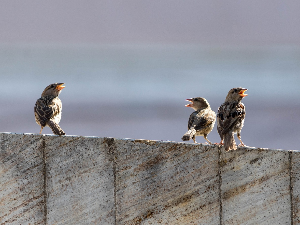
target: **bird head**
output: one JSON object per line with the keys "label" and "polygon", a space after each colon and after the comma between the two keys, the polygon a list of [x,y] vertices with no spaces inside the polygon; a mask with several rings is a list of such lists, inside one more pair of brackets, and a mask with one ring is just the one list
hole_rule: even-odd
{"label": "bird head", "polygon": [[236,88],[232,88],[228,93],[227,98],[226,96],[226,101],[238,101],[242,100],[246,95],[247,97],[247,94],[243,93],[249,89],[247,89],[243,88],[240,87]]}
{"label": "bird head", "polygon": [[203,109],[211,106],[209,105],[208,101],[205,98],[199,97],[194,98],[187,99],[185,100],[191,102],[191,103],[184,106],[189,107],[190,107],[197,111],[198,110]]}
{"label": "bird head", "polygon": [[60,93],[63,88],[65,88],[64,83],[53,83],[55,84],[51,84],[47,86],[44,90],[42,94],[42,97],[49,96],[57,97]]}

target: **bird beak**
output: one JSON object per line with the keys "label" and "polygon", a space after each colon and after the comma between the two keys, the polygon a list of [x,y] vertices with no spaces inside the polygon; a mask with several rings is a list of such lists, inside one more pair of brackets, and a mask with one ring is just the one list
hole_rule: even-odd
{"label": "bird beak", "polygon": [[60,91],[61,90],[66,87],[64,85],[63,87],[64,83],[59,83],[56,88],[56,89]]}
{"label": "bird beak", "polygon": [[185,100],[191,102],[191,104],[188,104],[184,106],[186,107],[192,107],[193,105],[193,100],[191,99],[187,99]]}
{"label": "bird beak", "polygon": [[246,89],[242,89],[239,93],[240,96],[243,97],[247,96],[248,94],[243,93],[248,90]]}

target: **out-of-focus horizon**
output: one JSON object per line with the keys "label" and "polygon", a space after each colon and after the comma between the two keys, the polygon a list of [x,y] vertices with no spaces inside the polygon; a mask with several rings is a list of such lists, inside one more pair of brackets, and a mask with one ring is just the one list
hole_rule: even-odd
{"label": "out-of-focus horizon", "polygon": [[[0,9],[0,73],[2,86],[0,98],[1,108],[1,132],[38,133],[40,128],[34,121],[33,107],[36,100],[47,85],[56,82],[65,82],[66,86],[60,96],[63,103],[63,113],[60,125],[67,134],[74,135],[179,141],[187,128],[187,121],[192,110],[184,107],[186,98],[202,96],[209,101],[215,112],[223,102],[230,88],[241,86],[249,89],[247,97],[243,100],[247,112],[245,126],[242,131],[242,139],[247,146],[290,149],[299,149],[298,141],[300,122],[298,115],[300,107],[300,75],[300,2],[294,1],[207,1],[119,1],[80,1],[74,0],[43,2],[30,0],[24,1],[11,0],[2,2]],[[215,125],[214,130],[207,136],[211,142],[220,142]],[[45,128],[43,133],[51,133],[50,128]],[[203,137],[197,137],[197,142],[204,142]]]}
{"label": "out-of-focus horizon", "polygon": [[22,1],[18,0],[1,1],[0,14],[0,25],[1,31],[0,42],[17,43],[120,43],[186,43],[219,45],[228,44],[238,45],[275,44],[293,44],[300,45],[300,18],[299,14],[300,8],[300,2],[289,0],[283,2],[278,0],[256,1],[230,1],[215,0],[211,1],[195,0],[167,0],[163,1],[155,0],[148,1],[130,0],[126,1],[118,0],[111,1],[105,0],[90,0],[86,1],[72,0],[42,2],[37,0]]}

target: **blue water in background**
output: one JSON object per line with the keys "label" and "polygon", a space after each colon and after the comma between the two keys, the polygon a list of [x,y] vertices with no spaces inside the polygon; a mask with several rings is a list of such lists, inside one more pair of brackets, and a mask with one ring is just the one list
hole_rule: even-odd
{"label": "blue water in background", "polygon": [[[243,101],[246,106],[247,115],[242,133],[242,139],[247,146],[300,150],[299,141],[300,113],[300,49],[288,46],[262,47],[226,47],[185,45],[181,46],[145,45],[108,45],[104,46],[94,45],[4,45],[0,47],[1,105],[1,132],[38,133],[40,129],[34,119],[33,108],[36,100],[47,85],[56,82],[65,82],[66,87],[60,95],[63,105],[63,113],[60,125],[68,135],[76,135],[142,139],[180,141],[187,128],[187,120],[193,109],[184,107],[186,98],[195,97],[204,97],[210,102],[212,109],[216,111],[223,102],[229,90],[234,87],[248,87],[248,95]],[[207,136],[211,142],[220,142],[215,125],[214,130]],[[205,143],[203,137],[197,137],[198,142]],[[50,128],[45,128],[43,133],[51,133]]]}

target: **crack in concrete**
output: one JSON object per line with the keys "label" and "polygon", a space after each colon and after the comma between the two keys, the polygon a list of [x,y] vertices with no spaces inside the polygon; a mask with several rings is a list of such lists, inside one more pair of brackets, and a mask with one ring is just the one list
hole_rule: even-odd
{"label": "crack in concrete", "polygon": [[223,218],[222,214],[223,212],[222,203],[222,190],[221,188],[222,182],[221,167],[222,169],[221,161],[222,163],[221,154],[221,148],[223,147],[218,147],[218,153],[219,157],[218,162],[218,172],[219,188],[219,208],[220,206],[219,217],[220,217],[219,224],[222,225],[223,223]]}
{"label": "crack in concrete", "polygon": [[289,153],[289,170],[290,182],[289,186],[290,194],[290,199],[291,209],[290,207],[291,213],[291,225],[293,225],[293,216],[294,212],[293,197],[293,191],[292,176],[292,153],[291,151],[287,152]]}
{"label": "crack in concrete", "polygon": [[44,190],[44,219],[46,225],[47,223],[47,212],[48,214],[47,209],[47,167],[46,160],[45,147],[46,145],[44,137],[42,137],[42,146],[43,162],[43,168],[44,184],[43,186]]}

